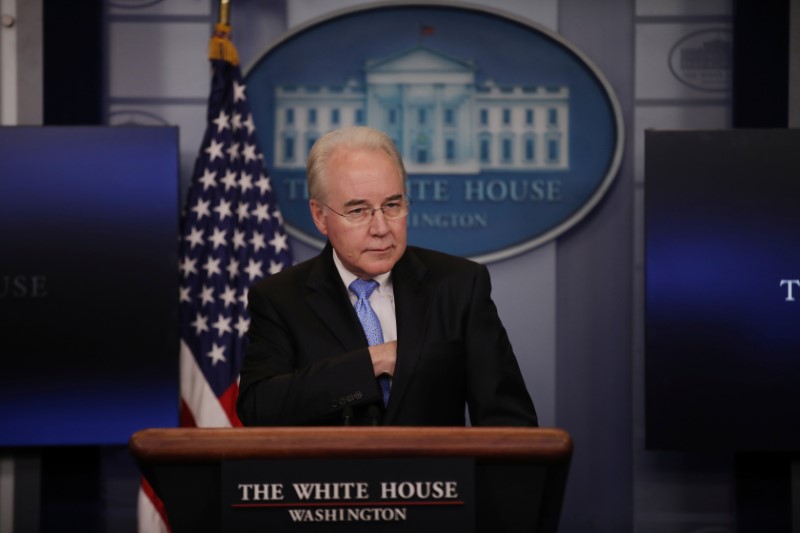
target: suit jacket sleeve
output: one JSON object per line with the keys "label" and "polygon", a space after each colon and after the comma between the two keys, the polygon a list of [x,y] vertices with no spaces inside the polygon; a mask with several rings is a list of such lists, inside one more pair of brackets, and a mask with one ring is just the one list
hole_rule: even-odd
{"label": "suit jacket sleeve", "polygon": [[353,342],[346,346],[331,336],[330,324],[325,324],[305,303],[303,294],[286,278],[256,285],[250,290],[248,307],[251,321],[248,344],[242,368],[237,412],[244,426],[330,424],[342,424],[342,414],[347,406],[356,407],[378,401],[380,396],[366,342],[362,339],[363,333],[357,325],[353,330]]}
{"label": "suit jacket sleeve", "polygon": [[533,403],[527,390],[505,329],[500,319],[495,305],[490,296],[491,288],[489,273],[482,264],[475,275],[472,296],[467,313],[465,331],[465,341],[467,377],[467,402],[472,426],[536,426],[538,422]]}

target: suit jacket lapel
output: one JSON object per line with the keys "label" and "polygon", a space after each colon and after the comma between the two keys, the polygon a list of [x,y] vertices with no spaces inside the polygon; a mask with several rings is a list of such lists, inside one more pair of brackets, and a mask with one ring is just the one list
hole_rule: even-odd
{"label": "suit jacket lapel", "polygon": [[383,424],[390,424],[403,401],[403,396],[412,377],[420,352],[420,347],[424,336],[430,310],[429,302],[431,295],[424,282],[426,268],[411,250],[407,249],[405,253],[395,266],[392,273],[398,336],[398,354],[389,402]]}
{"label": "suit jacket lapel", "polygon": [[311,271],[306,284],[308,289],[307,298],[308,304],[339,341],[347,352],[366,346],[366,339],[353,307],[350,302],[346,291],[333,261],[331,245],[328,243],[318,257]]}

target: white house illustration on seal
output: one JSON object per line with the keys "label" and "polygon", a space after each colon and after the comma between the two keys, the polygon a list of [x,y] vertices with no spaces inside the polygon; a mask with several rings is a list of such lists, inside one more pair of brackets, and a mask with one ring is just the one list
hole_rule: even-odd
{"label": "white house illustration on seal", "polygon": [[476,84],[476,67],[472,61],[459,60],[425,46],[418,47],[380,60],[368,60],[364,66],[363,84],[352,77],[345,85],[281,85],[276,87],[275,100],[274,169],[303,169],[310,148],[319,136],[335,128],[353,125],[368,125],[384,131],[392,137],[402,154],[409,173],[474,174],[489,170],[522,171],[551,170],[569,170],[569,88],[565,86],[500,85],[490,81]]}

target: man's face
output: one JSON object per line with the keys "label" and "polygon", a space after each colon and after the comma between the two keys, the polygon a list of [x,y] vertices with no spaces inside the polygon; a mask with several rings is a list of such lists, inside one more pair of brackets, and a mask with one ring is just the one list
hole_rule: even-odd
{"label": "man's face", "polygon": [[[348,220],[336,214],[316,200],[310,200],[310,208],[315,224],[321,233],[327,236],[345,267],[358,276],[366,279],[390,271],[405,251],[407,239],[406,217],[388,220],[378,209],[369,221],[361,225],[354,225]],[[336,211],[343,214],[355,208],[378,208],[387,202],[400,200],[405,194],[401,175],[387,154],[379,150],[341,148],[334,151],[328,162],[326,182],[322,183],[322,201]]]}

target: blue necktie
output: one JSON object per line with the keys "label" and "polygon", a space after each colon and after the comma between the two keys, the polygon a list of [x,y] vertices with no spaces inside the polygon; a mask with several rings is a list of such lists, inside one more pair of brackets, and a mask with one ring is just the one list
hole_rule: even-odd
{"label": "blue necktie", "polygon": [[[372,293],[378,286],[378,282],[374,280],[367,280],[357,279],[350,284],[349,288],[358,298],[355,304],[355,309],[370,346],[384,343],[382,330],[379,319],[369,303],[369,298]],[[388,403],[390,388],[390,378],[386,375],[378,376],[378,381],[382,390],[384,405]]]}

